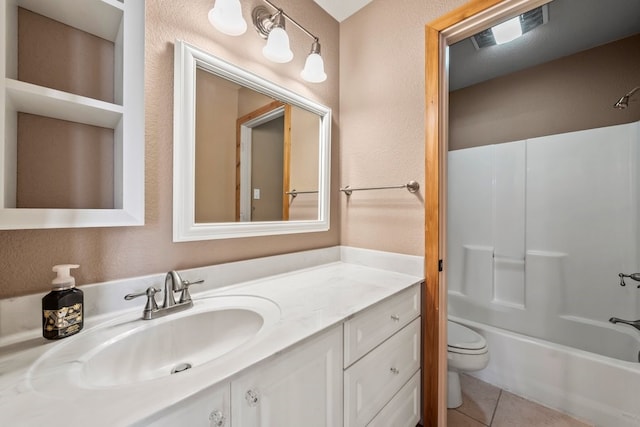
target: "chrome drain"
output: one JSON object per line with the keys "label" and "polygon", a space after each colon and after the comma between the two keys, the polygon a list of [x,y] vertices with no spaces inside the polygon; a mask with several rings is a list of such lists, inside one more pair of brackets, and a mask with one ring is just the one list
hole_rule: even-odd
{"label": "chrome drain", "polygon": [[177,365],[171,370],[171,374],[174,374],[182,372],[192,368],[192,365],[189,363],[181,363]]}

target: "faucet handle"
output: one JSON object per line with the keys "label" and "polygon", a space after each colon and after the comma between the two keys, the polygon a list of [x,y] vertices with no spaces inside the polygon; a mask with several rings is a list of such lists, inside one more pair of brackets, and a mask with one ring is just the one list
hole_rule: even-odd
{"label": "faucet handle", "polygon": [[[618,275],[620,279],[620,286],[626,286],[626,284],[624,280],[625,276],[627,278],[631,278],[632,280],[640,282],[640,273],[633,273],[629,274],[619,273]],[[640,284],[636,287],[640,288]]]}
{"label": "faucet handle", "polygon": [[182,288],[179,303],[185,303],[191,301],[191,297],[189,291],[189,287],[194,284],[197,284],[204,283],[204,280],[200,280],[191,282],[183,279],[182,282]]}
{"label": "faucet handle", "polygon": [[161,290],[153,287],[149,287],[144,291],[136,293],[127,294],[124,298],[126,300],[131,300],[138,297],[147,295],[147,301],[143,312],[149,312],[158,309],[157,303],[155,299],[155,294]]}

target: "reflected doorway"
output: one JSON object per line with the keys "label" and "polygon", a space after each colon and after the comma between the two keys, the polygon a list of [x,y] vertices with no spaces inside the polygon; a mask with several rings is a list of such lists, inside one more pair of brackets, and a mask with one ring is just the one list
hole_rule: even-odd
{"label": "reflected doorway", "polygon": [[238,119],[237,138],[236,221],[281,221],[289,219],[289,207],[287,194],[290,178],[290,124],[291,107],[280,102],[273,102]]}

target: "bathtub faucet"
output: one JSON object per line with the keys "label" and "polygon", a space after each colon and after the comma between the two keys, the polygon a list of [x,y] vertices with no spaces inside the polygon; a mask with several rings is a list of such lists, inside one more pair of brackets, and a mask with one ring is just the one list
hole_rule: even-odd
{"label": "bathtub faucet", "polygon": [[[635,273],[627,274],[619,273],[618,275],[620,278],[620,286],[626,286],[626,284],[624,280],[625,276],[627,278],[631,278],[632,280],[640,282],[640,273]],[[640,285],[638,285],[638,288],[640,288]]]}
{"label": "bathtub faucet", "polygon": [[609,320],[612,324],[621,323],[629,325],[639,330],[640,332],[640,318],[639,320],[631,321],[620,319],[615,317],[611,317]]}

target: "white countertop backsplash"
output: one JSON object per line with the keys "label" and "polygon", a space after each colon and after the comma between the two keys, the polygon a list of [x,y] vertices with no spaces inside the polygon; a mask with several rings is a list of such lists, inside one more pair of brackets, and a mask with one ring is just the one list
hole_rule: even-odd
{"label": "white countertop backsplash", "polygon": [[[215,384],[230,379],[240,372],[346,319],[354,314],[423,280],[423,257],[339,246],[179,271],[182,277],[192,281],[204,279],[205,283],[191,287],[194,304],[200,298],[213,295],[252,295],[267,298],[277,303],[281,310],[281,320],[257,339],[240,355],[230,358],[222,357],[183,374],[126,386],[98,389],[83,387],[72,389],[61,388],[58,396],[40,392],[40,387],[55,389],[56,374],[35,376],[30,368],[45,352],[73,338],[50,342],[41,337],[41,298],[46,293],[0,300],[0,425],[110,425],[130,425]],[[141,316],[145,298],[125,302],[124,295],[143,290],[150,286],[163,287],[165,273],[155,275],[82,286],[85,304],[85,327],[77,336],[109,319],[128,315],[133,321]],[[170,387],[170,394],[157,391],[162,386]]]}

